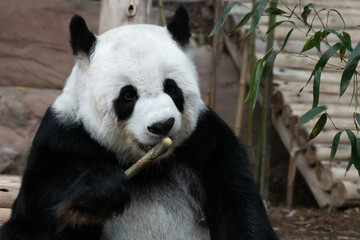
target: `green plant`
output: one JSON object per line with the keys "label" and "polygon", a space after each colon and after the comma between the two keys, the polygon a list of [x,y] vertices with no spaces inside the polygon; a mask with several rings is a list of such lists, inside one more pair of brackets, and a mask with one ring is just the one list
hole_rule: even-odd
{"label": "green plant", "polygon": [[[309,140],[316,137],[323,129],[328,118],[338,132],[334,137],[331,150],[330,159],[333,159],[336,153],[341,133],[346,132],[352,147],[351,154],[347,170],[354,164],[360,175],[360,138],[355,136],[353,132],[348,129],[336,126],[324,106],[318,106],[320,94],[320,85],[322,72],[325,66],[337,69],[342,72],[339,89],[339,96],[341,97],[353,81],[352,99],[349,104],[354,104],[356,110],[358,106],[358,94],[360,89],[358,79],[359,74],[356,70],[360,57],[360,42],[353,48],[351,45],[351,38],[350,34],[346,32],[346,24],[340,12],[335,9],[328,9],[324,8],[317,10],[312,2],[301,8],[301,1],[292,8],[283,0],[275,0],[271,2],[279,2],[283,9],[271,6],[270,0],[261,0],[255,4],[250,12],[248,12],[230,32],[230,34],[235,32],[247,24],[251,17],[253,17],[248,33],[249,35],[254,31],[262,16],[271,15],[278,15],[286,18],[286,20],[276,22],[268,27],[268,33],[273,31],[279,26],[283,24],[290,24],[293,26],[287,34],[283,44],[279,50],[272,48],[268,49],[264,57],[257,60],[256,66],[251,79],[249,91],[245,101],[252,101],[252,108],[254,108],[257,100],[260,84],[267,80],[275,60],[278,54],[295,54],[284,49],[294,29],[299,29],[294,20],[298,20],[308,31],[303,33],[308,37],[300,53],[295,53],[301,56],[316,60],[315,66],[303,88],[300,89],[300,93],[313,79],[313,101],[312,108],[299,119],[298,125],[303,125],[320,114],[323,113],[314,126],[309,136]],[[221,15],[210,36],[214,35],[221,27],[232,8],[238,5],[243,5],[239,2],[232,2],[226,8]],[[344,25],[344,31],[328,28],[328,19],[330,13],[335,13],[342,21]],[[353,117],[358,136],[359,135],[360,117],[359,113],[354,112]],[[315,59],[303,53],[314,48],[317,50],[319,58]],[[330,33],[338,37],[338,42],[332,45],[328,42],[327,38]],[[340,65],[329,64],[328,61],[332,56],[337,56],[341,61]],[[322,26],[320,29],[316,29],[312,26],[316,18],[319,20]],[[326,19],[321,19],[319,12],[327,11]],[[326,51],[322,52],[321,47],[321,43],[327,47]],[[346,54],[348,54],[349,58],[345,58]]]}

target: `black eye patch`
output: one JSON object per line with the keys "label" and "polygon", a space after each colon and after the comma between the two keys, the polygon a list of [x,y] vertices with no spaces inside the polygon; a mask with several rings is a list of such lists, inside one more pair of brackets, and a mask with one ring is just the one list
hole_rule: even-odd
{"label": "black eye patch", "polygon": [[175,104],[175,105],[180,112],[182,113],[184,109],[184,98],[182,90],[180,89],[174,80],[170,79],[166,79],[163,84],[164,88],[164,92],[170,96]]}
{"label": "black eye patch", "polygon": [[132,113],[134,109],[136,101],[138,100],[138,95],[136,90],[133,86],[129,85],[123,87],[120,91],[118,98],[114,100],[114,106],[115,112],[118,118],[118,120],[124,120],[131,116]]}

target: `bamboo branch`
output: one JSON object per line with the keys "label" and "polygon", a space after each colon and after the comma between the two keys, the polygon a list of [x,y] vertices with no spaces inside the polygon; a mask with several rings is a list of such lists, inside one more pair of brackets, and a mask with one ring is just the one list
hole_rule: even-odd
{"label": "bamboo branch", "polygon": [[133,165],[128,169],[125,172],[129,179],[131,178],[138,173],[154,159],[164,153],[170,148],[172,144],[172,140],[168,137],[167,137],[162,140],[162,142],[153,147],[153,148],[142,157]]}

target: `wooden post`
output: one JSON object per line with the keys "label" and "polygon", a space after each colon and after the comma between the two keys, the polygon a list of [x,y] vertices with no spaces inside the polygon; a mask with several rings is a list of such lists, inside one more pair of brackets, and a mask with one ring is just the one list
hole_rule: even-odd
{"label": "wooden post", "polygon": [[294,186],[294,182],[296,174],[296,170],[297,166],[296,164],[297,156],[300,151],[300,149],[298,148],[293,148],[291,153],[290,158],[288,170],[287,189],[286,201],[286,205],[288,209],[291,209],[292,207],[293,200]]}
{"label": "wooden post", "polygon": [[113,28],[128,24],[141,24],[150,22],[150,15],[152,0],[102,0],[101,3],[100,13],[99,34],[103,33]]}
{"label": "wooden post", "polygon": [[[212,47],[212,56],[211,63],[210,76],[209,91],[208,95],[209,103],[209,107],[215,110],[216,90],[216,83],[219,76],[221,55],[223,50],[223,32],[224,32],[223,28],[221,28],[218,33],[214,35]],[[214,19],[215,17],[215,24],[219,17],[223,7],[222,0],[215,0],[215,14]]]}

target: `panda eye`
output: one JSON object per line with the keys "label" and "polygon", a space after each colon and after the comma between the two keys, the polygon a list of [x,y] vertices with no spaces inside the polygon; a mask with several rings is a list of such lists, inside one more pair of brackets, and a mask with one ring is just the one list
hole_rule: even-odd
{"label": "panda eye", "polygon": [[164,92],[168,93],[166,94],[171,94],[175,92],[177,86],[174,80],[170,79],[166,79],[165,83],[164,84]]}
{"label": "panda eye", "polygon": [[132,101],[137,99],[137,93],[134,87],[132,86],[126,86],[122,88],[120,96],[127,101]]}

